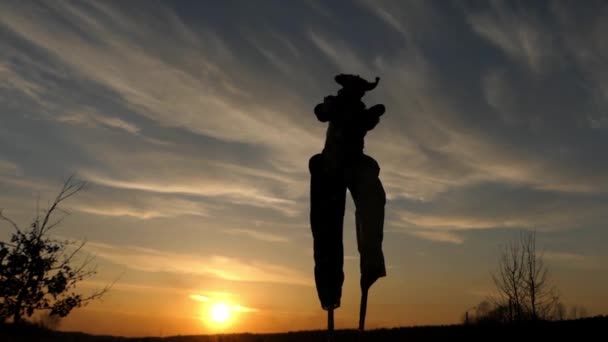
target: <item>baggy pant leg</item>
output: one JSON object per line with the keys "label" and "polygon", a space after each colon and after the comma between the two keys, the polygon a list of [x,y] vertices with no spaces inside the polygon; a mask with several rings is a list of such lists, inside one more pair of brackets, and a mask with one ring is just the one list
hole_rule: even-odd
{"label": "baggy pant leg", "polygon": [[326,310],[339,307],[344,276],[343,269],[343,222],[345,206],[346,188],[343,177],[334,173],[330,173],[325,165],[323,155],[317,154],[309,160],[309,169],[311,174],[310,209],[310,220],[314,243],[314,256],[315,266],[314,270],[316,286],[322,308]]}
{"label": "baggy pant leg", "polygon": [[360,255],[361,287],[370,287],[378,278],[386,276],[386,270],[382,248],[384,219],[386,199],[386,195],[379,177],[380,168],[375,160],[367,155],[363,155],[358,163],[356,163],[348,177],[348,186],[354,201],[356,209],[356,220],[357,242]]}

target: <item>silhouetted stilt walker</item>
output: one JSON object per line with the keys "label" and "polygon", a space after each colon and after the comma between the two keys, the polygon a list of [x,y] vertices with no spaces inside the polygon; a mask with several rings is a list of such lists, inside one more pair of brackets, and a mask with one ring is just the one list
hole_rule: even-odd
{"label": "silhouetted stilt walker", "polygon": [[386,197],[379,175],[380,168],[376,161],[363,153],[365,134],[378,124],[380,116],[384,115],[385,107],[380,104],[367,108],[361,100],[366,92],[374,89],[380,81],[378,77],[373,84],[356,75],[339,74],[335,77],[335,81],[342,86],[336,97],[332,95],[325,97],[323,103],[316,105],[314,111],[320,122],[329,122],[324,150],[309,159],[309,170],[311,174],[311,199],[310,220],[314,243],[315,279],[318,295],[323,309],[328,311],[328,333],[333,333],[333,311],[340,306],[341,294],[344,279],[343,266],[343,222],[345,207],[346,191],[348,187],[356,207],[356,229],[361,273],[360,284],[362,293],[359,326],[360,331],[364,329],[368,293],[369,289],[378,278],[386,276],[386,272],[382,248],[384,213]]}

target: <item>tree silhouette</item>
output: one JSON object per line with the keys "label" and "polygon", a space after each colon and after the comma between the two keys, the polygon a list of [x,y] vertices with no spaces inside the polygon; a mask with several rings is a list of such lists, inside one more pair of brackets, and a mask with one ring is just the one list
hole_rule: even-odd
{"label": "tree silhouette", "polygon": [[550,280],[548,269],[544,261],[543,254],[537,250],[536,241],[536,233],[532,231],[520,232],[519,239],[510,242],[502,251],[499,261],[498,271],[491,274],[499,294],[499,298],[496,304],[497,307],[502,307],[506,315],[503,319],[510,322],[526,320],[551,319],[555,313],[559,302],[559,296],[555,287]]}
{"label": "tree silhouette", "polygon": [[492,275],[493,280],[498,290],[500,303],[497,304],[506,308],[507,312],[506,320],[511,321],[515,321],[520,320],[522,315],[523,299],[524,295],[525,261],[526,257],[524,251],[521,247],[519,241],[510,241],[504,248],[500,256],[499,262],[498,271]]}
{"label": "tree silhouette", "polygon": [[[66,317],[74,308],[84,305],[92,300],[100,298],[109,290],[110,285],[88,296],[73,292],[78,282],[95,274],[95,268],[91,267],[92,257],[87,257],[80,263],[75,265],[75,258],[86,243],[52,238],[49,233],[62,222],[67,213],[58,207],[62,202],[82,190],[87,183],[75,180],[72,175],[64,183],[57,196],[42,216],[38,209],[35,218],[27,230],[22,230],[14,221],[0,213],[0,218],[14,229],[9,242],[0,242],[0,322],[12,318],[14,323],[20,323],[25,316],[30,317],[36,312],[45,311],[52,316]],[[57,211],[63,214],[55,218]]]}
{"label": "tree silhouette", "polygon": [[545,319],[550,317],[553,313],[559,299],[556,288],[550,281],[548,269],[544,263],[542,252],[540,254],[536,248],[536,234],[533,232],[529,232],[521,236],[521,244],[524,251],[526,276],[524,280],[524,287],[527,298],[526,308],[532,319]]}

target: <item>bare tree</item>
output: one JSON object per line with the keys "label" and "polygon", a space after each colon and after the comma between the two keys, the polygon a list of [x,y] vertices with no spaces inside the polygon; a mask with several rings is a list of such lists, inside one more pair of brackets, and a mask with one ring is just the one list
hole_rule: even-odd
{"label": "bare tree", "polygon": [[536,240],[536,233],[532,231],[523,231],[516,240],[509,242],[502,252],[499,259],[498,271],[491,275],[499,293],[499,297],[495,304],[508,310],[507,316],[509,321],[518,321],[530,319],[549,319],[555,310],[559,297],[556,289],[550,281],[548,269],[543,260],[543,254],[537,251]]}
{"label": "bare tree", "polygon": [[75,264],[75,259],[86,243],[60,240],[50,236],[50,231],[61,223],[67,213],[59,208],[60,204],[83,189],[86,183],[75,180],[73,176],[67,179],[52,203],[42,214],[38,210],[34,219],[27,230],[22,230],[14,221],[0,213],[0,218],[14,229],[9,242],[0,242],[0,322],[12,317],[13,323],[19,323],[25,316],[30,317],[36,312],[44,312],[61,317],[67,316],[73,308],[82,306],[92,300],[100,298],[109,290],[110,286],[86,296],[72,291],[80,281],[95,274],[95,268],[91,265],[92,257],[85,258],[80,264]]}
{"label": "bare tree", "polygon": [[510,241],[504,248],[500,256],[499,261],[498,271],[491,275],[499,293],[498,299],[495,303],[496,306],[501,306],[508,309],[508,321],[516,321],[521,319],[523,303],[525,295],[524,288],[525,277],[526,273],[525,266],[526,257],[525,252],[519,241]]}
{"label": "bare tree", "polygon": [[524,232],[520,237],[520,242],[525,258],[524,270],[525,270],[524,288],[527,300],[526,304],[527,310],[533,320],[539,319],[545,319],[550,316],[555,306],[558,302],[559,296],[555,287],[550,281],[548,269],[544,262],[542,252],[538,252],[536,246],[536,232]]}

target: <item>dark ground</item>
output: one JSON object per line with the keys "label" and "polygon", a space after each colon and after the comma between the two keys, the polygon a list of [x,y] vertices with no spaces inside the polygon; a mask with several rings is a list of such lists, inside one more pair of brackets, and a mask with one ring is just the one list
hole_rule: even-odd
{"label": "dark ground", "polygon": [[[492,341],[514,341],[518,342],[531,341],[608,341],[608,316],[597,316],[592,318],[552,322],[542,322],[507,325],[486,324],[482,325],[458,325],[444,326],[410,327],[371,330],[361,334],[354,330],[340,330],[335,332],[333,338],[334,342],[351,341]],[[187,336],[130,338],[107,336],[100,336],[69,332],[58,332],[32,326],[14,326],[10,324],[1,324],[0,329],[0,341],[5,342],[30,341],[103,342],[253,342],[282,342],[327,341],[327,334],[323,331],[306,331],[271,334],[235,334],[204,336]]]}

